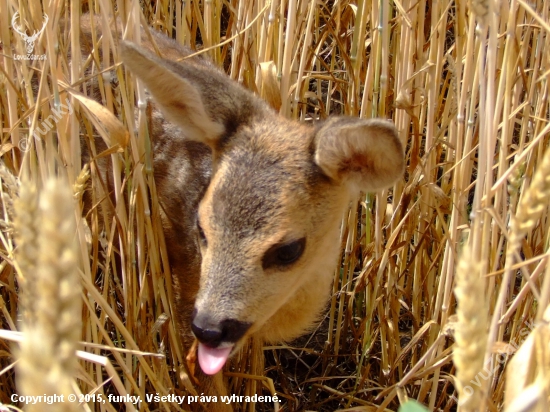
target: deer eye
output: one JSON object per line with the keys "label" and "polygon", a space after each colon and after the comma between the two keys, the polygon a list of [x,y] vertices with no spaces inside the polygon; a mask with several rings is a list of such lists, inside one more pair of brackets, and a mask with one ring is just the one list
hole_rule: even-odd
{"label": "deer eye", "polygon": [[262,265],[264,269],[275,267],[280,267],[282,268],[287,267],[297,261],[303,254],[305,247],[305,237],[294,241],[282,244],[273,245],[265,254],[262,260]]}
{"label": "deer eye", "polygon": [[197,219],[197,227],[199,238],[199,239],[201,246],[206,247],[208,242],[207,241],[206,237],[202,228]]}

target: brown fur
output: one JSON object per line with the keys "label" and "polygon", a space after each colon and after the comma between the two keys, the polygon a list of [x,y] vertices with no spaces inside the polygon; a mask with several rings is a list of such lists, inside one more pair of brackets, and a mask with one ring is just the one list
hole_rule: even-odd
{"label": "brown fur", "polygon": [[[342,215],[351,199],[360,190],[377,190],[389,186],[402,175],[404,165],[403,150],[392,124],[382,120],[369,120],[339,117],[311,126],[282,118],[263,102],[204,60],[196,58],[179,63],[173,61],[189,52],[170,40],[155,34],[154,38],[162,54],[171,61],[154,56],[152,43],[143,35],[144,47],[122,42],[120,53],[125,66],[143,82],[153,97],[152,133],[154,141],[154,172],[176,295],[177,323],[187,350],[192,342],[191,328],[193,306],[212,326],[229,319],[251,326],[234,344],[233,354],[252,336],[266,342],[278,342],[292,339],[304,333],[313,325],[327,301],[339,247],[339,228]],[[303,240],[303,254],[293,264],[280,264],[280,247],[298,240]],[[224,389],[219,372],[215,377],[201,376],[201,392],[220,395]],[[217,403],[209,410],[231,410],[229,406]],[[199,224],[206,240],[199,241]],[[171,122],[166,122],[157,109]]]}

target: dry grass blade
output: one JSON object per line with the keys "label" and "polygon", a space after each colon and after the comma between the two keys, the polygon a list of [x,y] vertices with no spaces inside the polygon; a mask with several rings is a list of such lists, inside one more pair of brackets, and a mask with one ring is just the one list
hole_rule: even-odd
{"label": "dry grass blade", "polygon": [[509,364],[507,370],[506,392],[505,401],[505,412],[536,411],[548,411],[550,390],[550,377],[548,373],[550,366],[550,357],[547,349],[550,336],[550,307],[548,307],[543,318],[543,323],[535,327],[526,338]]}

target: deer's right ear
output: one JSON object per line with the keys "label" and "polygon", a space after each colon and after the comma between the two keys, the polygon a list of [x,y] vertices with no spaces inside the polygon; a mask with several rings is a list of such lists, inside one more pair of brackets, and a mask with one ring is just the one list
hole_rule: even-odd
{"label": "deer's right ear", "polygon": [[215,120],[207,111],[199,90],[186,79],[175,72],[161,59],[149,53],[139,49],[136,45],[123,41],[120,46],[121,58],[126,67],[143,82],[168,120],[180,127],[185,134],[186,138],[205,143],[215,149],[219,138],[226,132],[223,124]]}

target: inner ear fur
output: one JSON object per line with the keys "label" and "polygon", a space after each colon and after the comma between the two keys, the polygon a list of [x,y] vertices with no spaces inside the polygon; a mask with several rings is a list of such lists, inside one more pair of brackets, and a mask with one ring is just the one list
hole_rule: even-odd
{"label": "inner ear fur", "polygon": [[333,180],[348,185],[352,191],[376,191],[390,186],[402,176],[404,171],[404,154],[403,147],[399,139],[394,125],[389,121],[378,119],[360,119],[348,117],[336,117],[328,120],[317,130],[314,141],[315,145],[314,160],[324,173]]}
{"label": "inner ear fur", "polygon": [[173,71],[167,62],[147,52],[128,42],[121,42],[121,58],[126,67],[142,81],[151,94],[165,116],[172,122],[177,125],[185,132],[186,138],[202,142],[214,147],[216,141],[225,131],[224,125],[215,121],[207,112],[200,91],[186,79]]}

